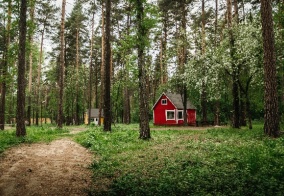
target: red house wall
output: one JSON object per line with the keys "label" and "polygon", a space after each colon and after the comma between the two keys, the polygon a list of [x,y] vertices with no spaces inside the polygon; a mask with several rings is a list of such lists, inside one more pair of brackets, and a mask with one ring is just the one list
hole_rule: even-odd
{"label": "red house wall", "polygon": [[[173,110],[177,109],[175,107],[168,98],[164,95],[160,98],[160,99],[155,106],[154,111],[154,124],[157,125],[163,125],[172,124],[176,124],[176,120],[166,120],[166,110]],[[163,99],[167,99],[167,105],[162,105],[161,100]]]}
{"label": "red house wall", "polygon": [[187,120],[189,125],[196,125],[196,110],[194,109],[188,109],[187,112]]}
{"label": "red house wall", "polygon": [[[152,109],[154,110],[153,112],[154,124],[157,125],[183,125],[183,121],[182,119],[178,119],[177,121],[177,109],[168,98],[164,95],[162,95],[162,96],[156,104],[154,108]],[[195,125],[196,121],[196,110],[192,109],[188,109],[187,112],[188,124],[191,125]],[[169,110],[175,110],[175,119],[173,120],[167,120],[166,117],[166,111]],[[167,105],[162,105],[162,99],[167,99]]]}

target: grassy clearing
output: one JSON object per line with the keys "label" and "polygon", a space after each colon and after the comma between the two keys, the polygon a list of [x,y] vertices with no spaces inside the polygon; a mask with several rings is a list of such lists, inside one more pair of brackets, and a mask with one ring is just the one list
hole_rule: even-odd
{"label": "grassy clearing", "polygon": [[[254,126],[254,130],[216,129],[192,131],[188,130],[179,130],[173,131],[167,130],[151,131],[152,139],[148,141],[142,141],[138,139],[138,125],[116,125],[111,133],[103,132],[101,128],[92,127],[87,131],[72,136],[67,129],[57,130],[53,127],[27,127],[27,137],[19,138],[15,137],[15,130],[0,131],[0,153],[11,146],[25,142],[29,143],[38,142],[49,142],[57,138],[64,136],[72,137],[77,141],[94,152],[96,158],[91,166],[93,172],[94,186],[90,191],[90,195],[273,195],[283,195],[284,189],[284,137],[276,139],[271,139],[264,136],[262,126]],[[71,130],[72,126],[67,128]],[[74,127],[78,129],[83,127]]]}
{"label": "grassy clearing", "polygon": [[24,143],[47,142],[49,142],[59,137],[60,137],[69,132],[66,128],[61,130],[57,129],[54,127],[46,126],[40,127],[30,126],[32,127],[27,127],[27,136],[25,137],[16,137],[16,133],[15,128],[9,130],[1,131],[0,132],[0,153],[1,153],[6,149],[12,146],[19,145],[17,144]]}
{"label": "grassy clearing", "polygon": [[273,195],[282,195],[284,191],[284,138],[274,139],[266,138],[263,134],[263,130],[261,126],[257,126],[252,130],[243,129],[239,130],[229,129],[212,129],[205,131],[192,131],[186,130],[170,131],[166,130],[162,131],[152,131],[152,139],[148,141],[142,141],[138,139],[137,127],[117,125],[112,133],[105,133],[99,128],[90,128],[87,132],[76,135],[75,139],[84,146],[91,149],[95,154],[97,158],[91,166],[94,174],[94,188],[90,190],[90,194],[95,195]]}

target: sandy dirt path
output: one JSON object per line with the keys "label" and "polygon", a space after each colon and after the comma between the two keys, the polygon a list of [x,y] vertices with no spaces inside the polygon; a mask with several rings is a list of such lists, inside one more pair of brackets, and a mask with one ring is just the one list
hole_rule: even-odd
{"label": "sandy dirt path", "polygon": [[67,138],[56,140],[48,144],[44,143],[28,144],[24,144],[10,149],[4,152],[0,157],[0,196],[17,196],[46,195],[87,195],[86,190],[91,186],[91,170],[87,168],[91,163],[93,159],[92,154],[86,149],[78,144]]}

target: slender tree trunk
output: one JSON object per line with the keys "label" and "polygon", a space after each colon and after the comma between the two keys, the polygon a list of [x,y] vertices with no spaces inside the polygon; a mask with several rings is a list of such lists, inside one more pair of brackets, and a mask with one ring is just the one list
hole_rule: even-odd
{"label": "slender tree trunk", "polygon": [[220,101],[218,100],[216,100],[215,104],[215,108],[214,121],[214,125],[219,126],[220,126]]}
{"label": "slender tree trunk", "polygon": [[100,98],[99,115],[99,120],[98,125],[101,125],[102,110],[102,109],[104,106],[104,94],[105,90],[104,87],[105,69],[105,17],[104,2],[102,2],[102,35],[101,52],[102,50],[101,71],[100,70],[101,77],[101,87]]}
{"label": "slender tree trunk", "polygon": [[3,80],[1,84],[0,82],[0,118],[0,130],[4,130],[5,126],[4,127],[5,121],[5,116],[6,98],[6,92],[7,86],[6,82],[7,78],[8,60],[8,53],[10,46],[10,35],[11,23],[12,5],[11,0],[9,0],[8,3],[8,15],[7,29],[5,33],[4,32],[4,37],[3,37],[5,42],[4,47],[3,59],[2,64],[2,73],[0,72],[0,76],[2,74]]}
{"label": "slender tree trunk", "polygon": [[[123,86],[123,97],[124,95],[123,102],[123,123],[128,124],[130,124],[131,120],[130,107],[130,97],[129,88],[127,84]],[[127,12],[127,31],[128,35],[130,32],[130,28],[131,22],[130,17],[131,19],[130,12]],[[128,69],[124,66],[125,74],[125,82],[128,83],[129,77],[129,73]],[[127,50],[125,55],[129,54],[132,51]],[[127,63],[126,60],[123,61],[124,65]],[[127,6],[129,6],[128,8],[130,11],[130,5]],[[122,59],[126,59],[126,57],[125,57]]]}
{"label": "slender tree trunk", "polygon": [[98,65],[97,60],[98,62],[97,58],[96,56],[94,65],[94,69],[95,75],[94,73],[95,77],[95,108],[99,108],[99,103],[98,88],[98,77],[99,69],[98,71],[99,67],[98,68],[97,63]]}
{"label": "slender tree trunk", "polygon": [[[33,50],[30,50],[29,57],[29,64],[28,87],[28,103],[27,116],[28,126],[32,125],[31,124],[31,107],[32,93],[32,89],[33,69]],[[34,22],[34,17],[35,7],[33,2],[31,9],[30,7],[30,19],[33,24]],[[34,39],[33,41],[34,29],[29,35],[29,41],[31,48],[33,45]]]}
{"label": "slender tree trunk", "polygon": [[39,58],[38,71],[37,76],[36,99],[37,106],[36,107],[36,126],[39,126],[39,109],[41,105],[41,99],[40,101],[41,93],[41,76],[42,64],[43,50],[43,46],[45,30],[44,31],[45,27],[44,25],[42,32],[41,31],[41,36],[40,53]]}
{"label": "slender tree trunk", "polygon": [[[201,101],[202,115],[202,124],[205,125],[207,124],[207,99],[206,84],[203,78],[202,83]],[[205,56],[206,48],[205,31],[205,0],[202,0],[202,52],[201,50],[202,56]],[[202,70],[203,74],[204,78],[206,74],[206,69],[205,66]]]}
{"label": "slender tree trunk", "polygon": [[[240,128],[240,116],[239,99],[239,92],[238,81],[237,83],[238,77],[237,79],[236,73],[233,73],[233,78],[232,76],[233,82],[232,94],[233,96],[233,128]],[[235,72],[234,70],[233,72]]]}
{"label": "slender tree trunk", "polygon": [[[243,94],[244,94],[245,100],[245,117],[249,127],[249,129],[252,129],[252,121],[250,105],[249,92],[249,87],[253,77],[253,75],[251,75],[247,81],[246,84],[245,88],[244,89],[240,82],[239,85],[242,95]],[[246,124],[245,125],[246,127]]]}
{"label": "slender tree trunk", "polygon": [[244,92],[240,91],[240,126],[247,126],[246,121],[247,117],[246,116],[246,97]]}
{"label": "slender tree trunk", "polygon": [[130,97],[128,87],[125,87],[124,90],[124,103],[123,118],[123,122],[126,124],[130,124]]}
{"label": "slender tree trunk", "polygon": [[76,32],[76,90],[75,105],[76,109],[75,110],[75,118],[74,120],[76,125],[79,125],[79,60],[80,62],[79,55],[79,36],[80,28],[77,27]]}
{"label": "slender tree trunk", "polygon": [[205,29],[206,22],[205,19],[205,0],[202,0],[202,51],[201,51],[203,56],[204,54],[205,56],[206,48],[206,43],[205,36],[206,38]]}
{"label": "slender tree trunk", "polygon": [[105,61],[105,77],[104,84],[105,82],[104,106],[104,131],[111,131],[111,124],[112,120],[111,115],[111,99],[110,95],[111,79],[111,61],[112,63],[111,54],[111,46],[110,42],[111,28],[111,14],[110,16],[111,10],[111,0],[106,0],[106,16],[105,35],[105,57],[104,55]]}
{"label": "slender tree trunk", "polygon": [[232,124],[233,128],[240,128],[240,124],[239,126],[240,121],[239,102],[239,96],[238,77],[238,71],[234,61],[235,47],[235,41],[233,33],[232,24],[232,0],[227,0],[227,4],[228,26],[229,31],[230,49],[230,55],[232,60],[231,64],[232,68],[232,85],[233,105],[233,120]]}
{"label": "slender tree trunk", "polygon": [[[207,125],[207,100],[206,85],[204,79],[202,81],[201,100],[202,118],[202,123],[203,125]],[[201,4],[202,14],[202,47],[201,51],[202,55],[205,55],[206,46],[205,39],[205,2],[206,1],[202,0]],[[203,68],[203,76],[207,75],[206,74],[206,68]]]}
{"label": "slender tree trunk", "polygon": [[[4,54],[5,52],[3,59],[3,69],[1,75],[2,73],[3,80],[0,87],[0,103],[1,101],[0,108],[0,130],[4,130],[5,126],[5,117],[6,95],[6,83],[5,81],[7,76],[6,73],[7,61],[8,55],[5,51]],[[7,43],[6,46],[4,47],[7,47]]]}
{"label": "slender tree trunk", "polygon": [[[214,124],[218,126],[220,125],[220,101],[218,98],[215,102],[215,113]],[[214,46],[215,44],[215,49],[217,49],[217,38],[218,22],[218,0],[215,0],[215,41]]]}
{"label": "slender tree trunk", "polygon": [[[180,10],[181,24],[182,25],[178,26],[178,21],[176,17],[175,23],[176,35],[176,39],[179,39],[179,43],[177,47],[177,54],[178,74],[180,75],[184,74],[185,69],[187,44],[186,39],[186,14],[187,16],[186,7],[186,1],[184,0],[179,1],[181,2],[176,2],[176,4],[180,4]],[[186,127],[187,121],[186,102],[185,98],[187,98],[187,91],[186,84],[181,79],[179,87],[179,92],[182,98],[183,106],[183,123]]]}
{"label": "slender tree trunk", "polygon": [[161,80],[161,84],[163,84],[167,83],[168,79],[167,62],[166,64],[167,58],[167,44],[168,26],[168,19],[169,19],[167,11],[164,11],[163,16],[164,17],[163,22],[163,31],[161,41],[161,45],[160,60],[160,64]]}
{"label": "slender tree trunk", "polygon": [[264,53],[264,80],[265,84],[264,107],[264,133],[271,137],[277,137],[280,135],[279,130],[279,120],[278,105],[277,82],[276,60],[275,51],[275,42],[273,25],[272,10],[272,0],[261,0],[261,10],[263,43]]}
{"label": "slender tree trunk", "polygon": [[144,7],[143,5],[145,1],[143,0],[136,0],[136,5],[138,29],[138,38],[137,42],[138,56],[138,67],[139,89],[139,110],[140,108],[139,115],[140,120],[139,127],[140,133],[139,138],[142,139],[150,139],[151,137],[150,133],[149,120],[148,110],[149,108],[149,97],[147,89],[146,70],[147,69],[145,63],[145,44],[144,40],[146,37],[146,30],[144,24],[143,26],[144,20]]}
{"label": "slender tree trunk", "polygon": [[246,115],[248,123],[249,129],[252,129],[252,120],[250,106],[250,100],[247,92],[246,97],[246,114],[248,115]]}
{"label": "slender tree trunk", "polygon": [[92,101],[92,74],[93,58],[93,50],[94,34],[94,21],[95,13],[93,13],[92,18],[91,32],[90,49],[90,57],[89,74],[89,105],[88,109],[89,107],[88,113],[89,111],[88,116],[88,125],[90,125],[91,121],[91,117]]}
{"label": "slender tree trunk", "polygon": [[[5,52],[3,52],[7,54],[2,55],[4,56],[3,61],[3,67],[2,74],[3,80],[0,87],[0,103],[1,101],[0,108],[0,130],[4,130],[5,128],[5,116],[6,98],[6,91],[7,85],[5,80],[7,80],[7,67],[8,63],[7,62],[8,54]],[[4,47],[8,47],[7,45]],[[5,50],[7,50],[6,48]]]}
{"label": "slender tree trunk", "polygon": [[59,78],[59,94],[58,107],[57,126],[57,127],[61,129],[63,126],[63,104],[64,78],[64,71],[65,65],[64,56],[65,45],[64,40],[65,22],[65,12],[66,0],[62,0],[62,10],[61,17],[60,36],[60,59]]}
{"label": "slender tree trunk", "polygon": [[164,44],[163,37],[161,37],[160,42],[159,61],[160,59],[159,65],[155,65],[155,73],[156,71],[155,75],[159,75],[161,77],[159,78],[155,78],[154,81],[154,94],[156,91],[156,87],[157,89],[160,84],[163,84],[164,76],[163,72],[164,60],[163,55],[164,57],[164,50],[163,46]]}
{"label": "slender tree trunk", "polygon": [[[180,68],[182,75],[185,71],[185,65],[187,62],[187,45],[186,30],[186,26],[187,22],[186,18],[187,14],[186,7],[186,1],[184,0],[182,0],[182,19],[181,23],[182,37],[182,41],[183,43],[181,49],[181,54]],[[184,121],[183,123],[186,127],[188,125],[187,118],[187,86],[185,82],[183,82],[182,85],[183,103],[183,117]]]}
{"label": "slender tree trunk", "polygon": [[17,97],[17,113],[16,118],[17,122],[16,129],[16,134],[18,137],[21,136],[26,136],[25,119],[25,82],[26,84],[25,77],[25,61],[26,42],[27,22],[27,1],[25,0],[21,0],[19,27],[19,42],[18,63],[18,77],[17,82],[18,86]]}

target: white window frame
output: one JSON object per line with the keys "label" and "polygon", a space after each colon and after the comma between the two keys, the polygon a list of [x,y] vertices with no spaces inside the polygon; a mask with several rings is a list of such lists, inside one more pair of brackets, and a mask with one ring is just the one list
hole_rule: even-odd
{"label": "white window frame", "polygon": [[[178,110],[177,115],[177,119],[179,120],[183,120],[184,119],[183,110]],[[181,111],[182,114],[182,118],[179,118],[179,114]]]}
{"label": "white window frame", "polygon": [[167,99],[162,99],[161,101],[161,105],[167,105]]}
{"label": "white window frame", "polygon": [[[166,120],[175,120],[175,110],[166,110]],[[173,112],[173,118],[168,118],[168,112]]]}

